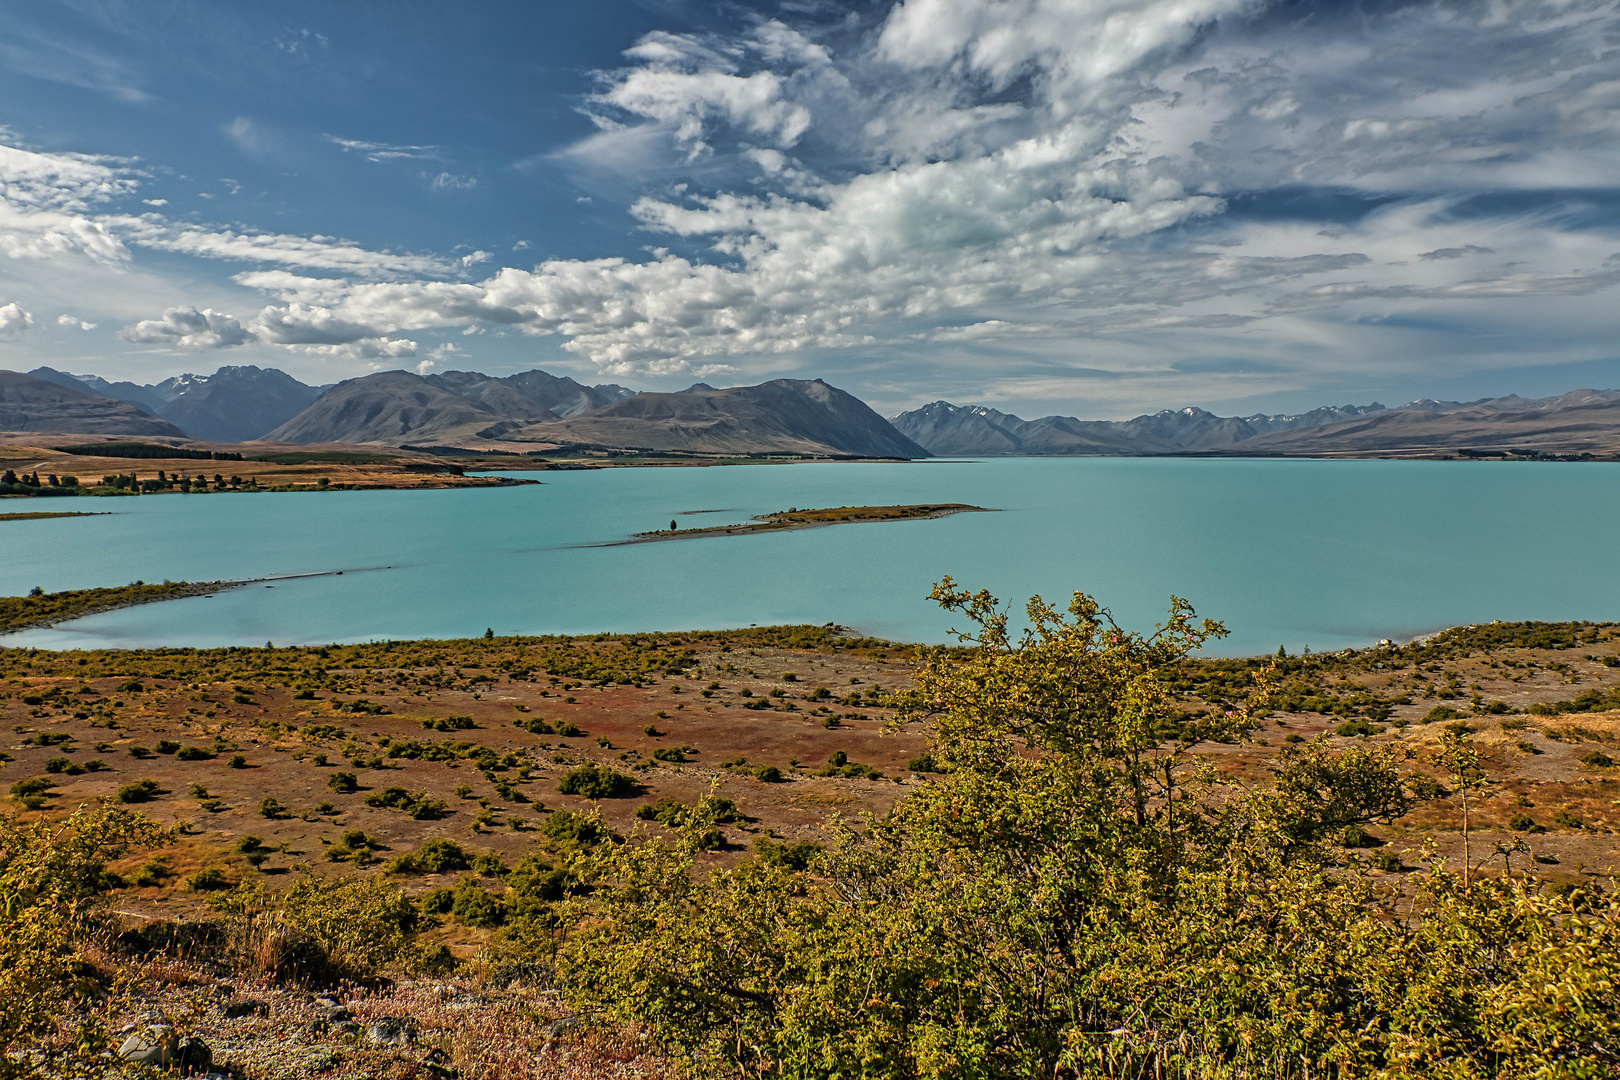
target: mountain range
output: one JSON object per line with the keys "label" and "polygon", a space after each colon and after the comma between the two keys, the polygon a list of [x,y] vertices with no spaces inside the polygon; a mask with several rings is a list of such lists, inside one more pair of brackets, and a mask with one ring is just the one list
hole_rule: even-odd
{"label": "mountain range", "polygon": [[1072,417],[1050,416],[1030,421],[991,408],[938,401],[891,418],[895,428],[938,456],[1154,455],[1193,454],[1256,456],[1368,456],[1502,453],[1605,456],[1620,453],[1620,390],[1579,390],[1555,397],[1527,399],[1515,395],[1467,402],[1420,400],[1392,409],[1379,404],[1323,407],[1306,413],[1223,417],[1193,407],[1147,414],[1125,421],[1085,421]]}
{"label": "mountain range", "polygon": [[774,453],[870,457],[924,457],[928,454],[858,399],[819,380],[775,380],[755,386],[718,389],[699,384],[678,393],[619,393],[619,387],[589,387],[537,371],[502,379],[458,371],[424,377],[403,371],[377,373],[336,385],[310,407],[264,436],[265,441],[289,443],[341,443],[432,444],[513,450],[583,448],[718,454]]}
{"label": "mountain range", "polygon": [[401,370],[380,372],[325,387],[309,386],[278,370],[237,365],[204,376],[188,373],[149,386],[39,368],[26,375],[0,371],[0,430],[184,438],[223,443],[414,445],[513,451],[625,450],[717,455],[780,454],[857,457],[1151,455],[1338,456],[1620,455],[1620,390],[1582,390],[1538,400],[1512,396],[1467,402],[1419,400],[1391,409],[1380,404],[1328,406],[1301,413],[1223,417],[1196,407],[1156,412],[1117,422],[1055,415],[1029,420],[988,407],[937,401],[885,420],[859,399],[820,380],[777,379],[754,386],[717,388],[701,382],[675,393],[638,392],[616,384],[588,385],[536,369],[502,378],[464,370],[421,375]]}

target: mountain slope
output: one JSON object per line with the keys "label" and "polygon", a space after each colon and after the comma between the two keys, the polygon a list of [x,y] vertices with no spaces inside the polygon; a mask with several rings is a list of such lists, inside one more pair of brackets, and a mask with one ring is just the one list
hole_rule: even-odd
{"label": "mountain slope", "polygon": [[168,400],[155,386],[145,386],[126,381],[110,382],[97,375],[75,375],[47,367],[39,367],[27,373],[31,376],[53,382],[61,386],[90,392],[132,404],[149,413],[155,414]]}
{"label": "mountain slope", "polygon": [[512,386],[509,382],[474,372],[451,371],[425,376],[429,383],[475,401],[503,416],[530,422],[559,419],[559,415]]}
{"label": "mountain slope", "polygon": [[567,419],[601,408],[625,397],[633,396],[635,392],[619,386],[589,387],[567,377],[557,377],[538,369],[534,369],[497,380],[560,418]]}
{"label": "mountain slope", "polygon": [[0,431],[39,432],[184,437],[188,434],[174,425],[149,415],[134,405],[84,389],[62,385],[57,382],[16,372],[0,370]]}
{"label": "mountain slope", "polygon": [[223,366],[212,376],[198,379],[159,408],[157,415],[188,431],[196,438],[222,442],[238,442],[256,439],[290,419],[308,407],[320,395],[317,390],[278,370],[247,366]]}
{"label": "mountain slope", "polygon": [[1301,415],[1257,415],[1246,417],[1222,417],[1194,407],[1142,415],[1126,421],[1087,421],[1072,417],[1050,416],[1031,421],[981,406],[964,407],[938,401],[892,418],[896,428],[934,453],[967,456],[1014,455],[1147,455],[1228,450],[1267,434],[1313,428],[1383,410],[1382,405],[1326,407]]}
{"label": "mountain slope", "polygon": [[930,456],[926,450],[909,439],[858,399],[823,382],[781,379],[749,387],[664,394],[642,393],[572,419],[529,426],[502,436],[509,441],[536,442],[713,453],[793,453],[912,458]]}
{"label": "mountain slope", "polygon": [[303,411],[263,436],[263,441],[293,443],[371,443],[394,444],[438,439],[452,432],[462,436],[508,418],[483,405],[405,371],[387,371],[339,383]]}
{"label": "mountain slope", "polygon": [[1268,454],[1356,454],[1462,450],[1476,451],[1508,450],[1554,454],[1614,454],[1620,451],[1620,390],[1579,390],[1555,397],[1529,400],[1515,396],[1464,403],[1424,401],[1310,430],[1281,432],[1258,437],[1242,450]]}

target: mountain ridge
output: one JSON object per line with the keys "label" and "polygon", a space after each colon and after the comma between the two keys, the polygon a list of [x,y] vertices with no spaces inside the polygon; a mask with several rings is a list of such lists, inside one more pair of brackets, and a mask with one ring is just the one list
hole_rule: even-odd
{"label": "mountain ridge", "polygon": [[1249,456],[1419,455],[1451,451],[1568,455],[1620,453],[1620,391],[1584,389],[1533,400],[1513,395],[1458,403],[1421,399],[1391,409],[1380,404],[1325,406],[1303,413],[1222,417],[1198,408],[1167,409],[1121,421],[1084,421],[1074,417],[1050,416],[1031,421],[984,406],[960,406],[940,400],[890,418],[896,428],[939,456],[1156,456],[1188,453]]}

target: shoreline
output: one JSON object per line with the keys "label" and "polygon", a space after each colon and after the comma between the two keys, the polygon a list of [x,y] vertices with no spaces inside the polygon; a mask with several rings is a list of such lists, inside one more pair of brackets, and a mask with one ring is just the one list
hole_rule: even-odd
{"label": "shoreline", "polygon": [[[134,583],[126,586],[67,590],[38,596],[0,597],[0,648],[17,647],[4,644],[8,636],[28,630],[49,629],[59,624],[98,614],[172,600],[215,595],[253,585],[284,581],[332,576],[392,568],[392,566],[355,568],[349,570],[321,571],[208,582],[165,582],[160,584]],[[26,609],[31,601],[50,602],[55,597],[69,606],[30,617]],[[12,604],[22,604],[23,610],[13,613],[5,611]]]}

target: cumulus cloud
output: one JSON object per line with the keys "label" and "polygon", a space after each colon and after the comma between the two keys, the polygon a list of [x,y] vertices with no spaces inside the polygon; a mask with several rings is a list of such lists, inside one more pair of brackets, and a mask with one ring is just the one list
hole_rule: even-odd
{"label": "cumulus cloud", "polygon": [[120,330],[119,337],[132,343],[163,345],[188,349],[212,349],[239,346],[253,340],[253,334],[231,316],[208,309],[199,310],[192,307],[174,307],[165,311],[161,318],[141,321]]}
{"label": "cumulus cloud", "polygon": [[0,340],[18,337],[34,325],[32,315],[15,302],[10,302],[0,306]]}
{"label": "cumulus cloud", "polygon": [[57,325],[64,328],[86,331],[95,330],[97,323],[89,322],[68,314],[60,314],[56,321]]}

